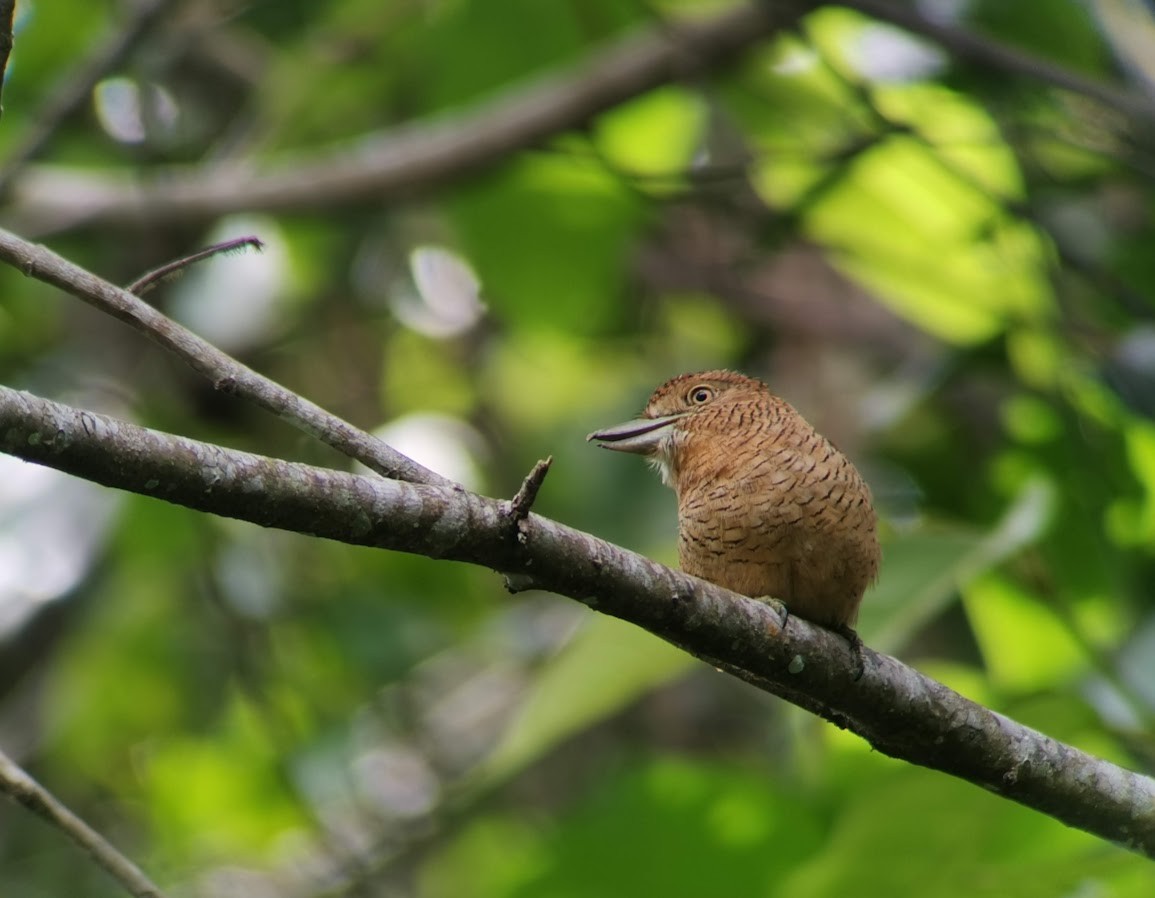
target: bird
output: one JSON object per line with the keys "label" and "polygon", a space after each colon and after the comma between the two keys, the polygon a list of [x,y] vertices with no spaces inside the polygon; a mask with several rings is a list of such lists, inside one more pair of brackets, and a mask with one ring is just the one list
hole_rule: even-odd
{"label": "bird", "polygon": [[864,593],[878,575],[880,560],[877,520],[870,489],[854,465],[791,406],[761,381],[725,369],[677,375],[654,390],[640,418],[588,434],[603,448],[641,455],[648,459],[678,496],[678,556],[683,571],[743,595],[785,606],[786,616],[795,615],[845,635],[861,662],[861,641],[853,629]]}

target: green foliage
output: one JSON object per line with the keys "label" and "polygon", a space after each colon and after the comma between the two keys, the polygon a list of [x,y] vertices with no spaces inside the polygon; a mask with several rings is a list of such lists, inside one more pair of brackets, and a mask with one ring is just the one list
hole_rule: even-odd
{"label": "green foliage", "polygon": [[519,322],[522,327],[541,327],[593,336],[613,324],[618,309],[625,262],[624,251],[636,237],[643,220],[639,205],[619,183],[594,160],[585,163],[569,158],[533,157],[461,191],[452,201],[453,219],[464,249],[484,283],[487,298],[498,316]]}
{"label": "green foliage", "polygon": [[589,621],[533,683],[532,692],[523,699],[517,720],[511,724],[479,773],[482,786],[521,770],[585,728],[620,711],[652,689],[685,673],[693,664],[693,658],[655,638],[613,618],[598,616]]}
{"label": "green foliage", "polygon": [[[583,435],[636,414],[652,387],[679,371],[731,366],[765,378],[862,464],[884,519],[884,568],[860,619],[862,636],[977,700],[1086,750],[1150,773],[1155,757],[1155,400],[1152,146],[1145,126],[1031,78],[910,43],[849,8],[825,7],[731,65],[646,92],[498,162],[400,200],[245,217],[92,225],[12,198],[13,224],[120,284],[220,236],[254,229],[272,245],[264,256],[231,261],[225,284],[193,276],[148,295],[164,311],[195,310],[251,365],[365,428],[389,427],[400,447],[494,495],[510,496],[538,457],[555,458],[534,510],[674,564],[674,499],[637,459],[599,453]],[[0,483],[0,624],[0,744],[160,881],[190,894],[378,894],[521,896],[1149,895],[1149,863],[960,781],[884,759],[855,738],[709,669],[650,635],[550,596],[508,595],[494,572],[258,530],[133,496],[102,517],[56,493],[19,497],[20,471]],[[60,124],[34,175],[82,207],[84,164],[150,189],[175,162],[290,167],[309,153],[414,125],[451,129],[462,114],[583,60],[635,27],[678,29],[662,16],[718,14],[721,2],[345,1],[238,5],[203,32],[163,23],[113,74],[160,104],[120,108],[144,130],[140,143],[120,138],[93,101]],[[0,271],[0,364],[7,383],[202,439],[319,464],[347,465],[270,415],[219,394],[143,339],[15,271]],[[108,32],[123,3],[27,2],[5,90],[0,149],[14,148],[40,115],[51,85]],[[1113,49],[1079,3],[966,3],[962,26],[1100,77],[1114,70]],[[115,894],[79,854],[14,804],[0,809],[0,895]],[[444,266],[424,288],[409,268],[415,249],[432,246],[477,274],[479,298]],[[82,572],[53,591],[17,580],[45,545],[44,569]],[[43,506],[67,512],[51,528],[33,526]]]}
{"label": "green foliage", "polygon": [[671,758],[634,765],[598,784],[556,828],[534,831],[499,819],[466,833],[431,874],[426,893],[432,896],[468,893],[480,896],[530,896],[629,895],[654,891],[673,896],[712,894],[768,895],[771,884],[790,866],[789,859],[810,854],[820,842],[819,812],[814,806],[769,785],[763,777],[736,769],[720,769]]}

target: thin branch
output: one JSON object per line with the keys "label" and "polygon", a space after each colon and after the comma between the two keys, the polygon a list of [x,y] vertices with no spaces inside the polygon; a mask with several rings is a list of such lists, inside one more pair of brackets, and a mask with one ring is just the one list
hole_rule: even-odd
{"label": "thin branch", "polygon": [[509,540],[509,504],[456,489],[359,476],[261,457],[165,434],[0,387],[0,450],[92,481],[223,516],[340,541],[472,563],[533,578],[538,585],[638,625],[711,664],[855,732],[884,754],[948,773],[1133,850],[1155,858],[1155,781],[1080,751],[974,703],[889,656],[865,649],[869,664],[856,682],[853,655],[843,638],[795,617],[785,629],[773,609],[532,513],[523,522],[524,540]]}
{"label": "thin branch", "polygon": [[[15,0],[0,0],[0,91],[2,91],[10,55],[14,45],[13,26],[15,7]],[[0,116],[3,111],[2,103],[0,103]]]}
{"label": "thin branch", "polygon": [[242,252],[247,249],[255,249],[258,253],[264,249],[264,243],[253,235],[225,241],[212,245],[189,255],[176,259],[149,271],[124,288],[130,293],[141,296],[163,282],[182,276],[188,267],[219,255],[228,255]]}
{"label": "thin branch", "polygon": [[8,155],[0,174],[0,197],[10,189],[16,176],[28,162],[38,157],[45,149],[61,124],[89,101],[93,90],[101,80],[124,63],[137,46],[180,0],[137,0],[130,8],[128,18],[111,29],[107,37],[57,83],[32,119],[32,123],[18,144]]}
{"label": "thin branch", "polygon": [[62,831],[69,838],[87,853],[131,894],[140,898],[164,898],[164,894],[138,867],[46,790],[4,753],[0,750],[0,791]]}
{"label": "thin branch", "polygon": [[840,4],[933,41],[955,56],[968,59],[994,69],[1044,83],[1091,99],[1124,115],[1151,123],[1155,121],[1155,104],[1148,97],[1082,75],[1055,62],[920,13],[916,5],[895,3],[891,0],[843,0]]}
{"label": "thin branch", "polygon": [[694,24],[670,22],[624,36],[566,69],[514,87],[465,111],[406,124],[343,146],[285,160],[279,165],[257,172],[248,164],[170,168],[142,186],[136,173],[126,176],[30,169],[14,188],[15,213],[24,230],[42,234],[83,223],[184,221],[210,218],[240,210],[291,211],[324,209],[417,194],[507,158],[516,151],[539,145],[552,136],[581,126],[599,114],[658,86],[701,74],[735,62],[745,50],[788,27],[816,4],[803,0],[750,3]]}
{"label": "thin branch", "polygon": [[133,327],[176,355],[211,382],[215,389],[243,398],[278,415],[286,421],[384,476],[413,482],[452,485],[449,480],[402,455],[377,438],[357,428],[244,365],[170,319],[132,293],[94,275],[43,247],[26,241],[0,229],[0,260],[39,280],[59,288]]}

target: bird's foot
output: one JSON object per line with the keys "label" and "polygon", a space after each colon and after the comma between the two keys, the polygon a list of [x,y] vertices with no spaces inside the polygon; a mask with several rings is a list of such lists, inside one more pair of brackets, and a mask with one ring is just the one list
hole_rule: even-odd
{"label": "bird's foot", "polygon": [[[854,659],[854,682],[860,681],[865,672],[865,647],[861,638],[855,630],[847,624],[839,624],[826,627],[833,632],[843,637],[848,643]],[[775,610],[782,618],[781,627],[784,631],[792,614],[787,605],[778,599],[768,595],[753,597],[755,601],[768,606]]]}
{"label": "bird's foot", "polygon": [[780,600],[771,596],[770,595],[753,597],[755,601],[768,606],[777,612],[782,619],[781,628],[785,629],[790,617],[790,612],[788,607]]}
{"label": "bird's foot", "polygon": [[861,638],[853,628],[846,624],[841,624],[829,628],[834,632],[842,636],[848,643],[855,662],[855,669],[854,682],[860,681],[865,672],[865,657],[864,644]]}

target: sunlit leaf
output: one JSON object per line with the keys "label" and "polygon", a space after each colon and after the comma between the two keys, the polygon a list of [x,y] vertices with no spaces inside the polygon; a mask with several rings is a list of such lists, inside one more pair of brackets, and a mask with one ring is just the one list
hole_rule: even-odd
{"label": "sunlit leaf", "polygon": [[595,138],[601,152],[626,175],[671,175],[688,169],[694,152],[700,140],[705,113],[704,105],[696,98],[682,89],[670,88],[651,93],[612,112],[599,120]]}
{"label": "sunlit leaf", "polygon": [[1087,662],[1087,653],[1061,622],[1061,618],[1009,578],[992,572],[969,582],[963,589],[964,603],[983,656],[985,665],[995,683],[1007,689],[1023,691],[1040,688],[1047,683],[1070,677],[1084,668]]}

